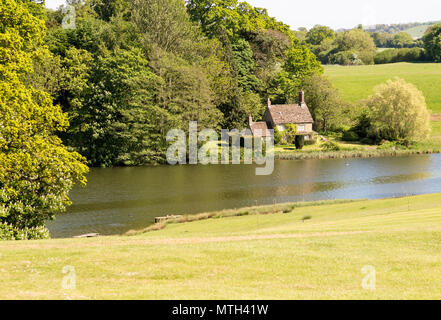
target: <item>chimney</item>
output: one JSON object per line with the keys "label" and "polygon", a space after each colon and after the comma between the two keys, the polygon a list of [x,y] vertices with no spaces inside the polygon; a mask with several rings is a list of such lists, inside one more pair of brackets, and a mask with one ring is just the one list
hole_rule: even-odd
{"label": "chimney", "polygon": [[303,90],[302,90],[300,91],[299,92],[299,104],[300,106],[305,103],[305,94]]}
{"label": "chimney", "polygon": [[253,119],[251,113],[249,116],[249,126],[251,127],[253,123]]}
{"label": "chimney", "polygon": [[268,98],[268,107],[271,107],[272,104],[270,98]]}

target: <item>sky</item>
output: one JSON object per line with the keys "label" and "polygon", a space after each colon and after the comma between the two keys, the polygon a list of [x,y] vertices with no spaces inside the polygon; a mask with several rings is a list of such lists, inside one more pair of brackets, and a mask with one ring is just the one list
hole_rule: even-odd
{"label": "sky", "polygon": [[[360,24],[366,25],[414,22],[421,22],[441,20],[441,0],[421,0],[417,1],[413,0],[247,0],[252,6],[267,8],[270,15],[291,26],[292,30],[301,27],[310,28],[317,24],[329,26],[335,29],[344,28],[352,28]],[[54,9],[65,2],[64,0],[46,0],[46,6]]]}

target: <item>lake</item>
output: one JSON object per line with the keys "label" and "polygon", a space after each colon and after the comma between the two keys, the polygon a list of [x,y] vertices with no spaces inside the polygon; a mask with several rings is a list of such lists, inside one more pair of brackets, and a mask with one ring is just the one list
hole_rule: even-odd
{"label": "lake", "polygon": [[89,233],[99,233],[103,235],[119,234],[132,229],[141,229],[153,223],[156,216],[199,213],[224,209],[276,203],[333,199],[372,199],[441,192],[441,155],[420,155],[413,156],[389,158],[287,161],[276,161],[274,172],[271,176],[256,176],[254,165],[167,166],[151,167],[91,169],[88,178],[88,184],[86,188],[75,187],[70,194],[73,204],[65,214],[58,215],[56,219],[47,224],[53,238],[68,237]]}

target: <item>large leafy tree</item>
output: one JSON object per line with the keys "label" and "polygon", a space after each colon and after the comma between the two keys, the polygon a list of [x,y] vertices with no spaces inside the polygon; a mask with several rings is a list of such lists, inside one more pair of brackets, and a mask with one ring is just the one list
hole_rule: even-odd
{"label": "large leafy tree", "polygon": [[343,123],[348,117],[345,116],[346,104],[341,97],[338,89],[334,88],[330,80],[324,76],[320,75],[314,75],[305,79],[302,84],[302,87],[306,94],[305,98],[312,115],[315,121],[314,125],[317,130],[326,132],[330,129],[334,129]]}
{"label": "large leafy tree", "polygon": [[368,33],[361,29],[355,29],[340,33],[337,35],[335,43],[337,47],[337,52],[342,53],[347,53],[354,54],[365,64],[374,64],[374,56],[376,52],[376,47],[373,39]]}
{"label": "large leafy tree", "polygon": [[268,93],[272,100],[277,103],[291,103],[295,102],[297,98],[297,94],[303,80],[313,75],[319,74],[323,73],[323,68],[313,53],[307,48],[301,45],[296,45],[287,51],[286,58],[281,70],[275,78],[274,81],[273,86],[268,89]]}
{"label": "large leafy tree", "polygon": [[[24,83],[26,76],[32,72],[32,59],[42,48],[45,31],[44,22],[31,14],[22,3],[11,0],[0,0],[0,164],[0,223],[11,225],[18,232],[35,228],[43,228],[46,220],[54,218],[55,214],[63,211],[69,203],[68,193],[75,182],[85,183],[84,175],[88,170],[83,158],[78,154],[67,150],[56,135],[56,132],[65,130],[68,125],[67,117],[58,106],[54,106],[51,97],[46,93]],[[30,236],[34,233],[24,233]],[[41,236],[47,233],[36,234]]]}
{"label": "large leafy tree", "polygon": [[254,33],[260,30],[271,29],[281,31],[292,35],[288,26],[268,16],[266,9],[254,8],[246,2],[240,2],[237,0],[190,0],[185,2],[187,3],[187,8],[192,20],[200,24],[204,32],[211,36],[218,36],[222,31],[226,32],[230,39],[235,40],[245,35]]}
{"label": "large leafy tree", "polygon": [[321,45],[324,40],[329,39],[333,40],[335,37],[335,32],[330,28],[325,26],[317,25],[312,28],[306,33],[306,42],[312,45]]}
{"label": "large leafy tree", "polygon": [[429,57],[435,61],[436,62],[441,62],[441,24],[436,24],[428,29],[425,34],[423,39],[424,43],[424,46]]}

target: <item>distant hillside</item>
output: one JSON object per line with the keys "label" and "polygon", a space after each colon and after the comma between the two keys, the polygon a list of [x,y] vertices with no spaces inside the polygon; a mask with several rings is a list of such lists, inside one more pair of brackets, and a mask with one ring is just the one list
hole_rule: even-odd
{"label": "distant hillside", "polygon": [[363,29],[370,32],[383,32],[393,34],[401,32],[406,32],[410,34],[414,38],[421,38],[424,34],[427,28],[437,23],[441,22],[441,21],[431,21],[429,22],[421,22],[423,23],[417,22],[413,23],[393,24],[387,25],[389,24],[380,24],[373,26],[367,26]]}
{"label": "distant hillside", "polygon": [[423,37],[425,33],[428,28],[435,24],[434,22],[434,24],[429,24],[417,26],[403,30],[403,32],[409,33],[414,39],[419,39]]}

